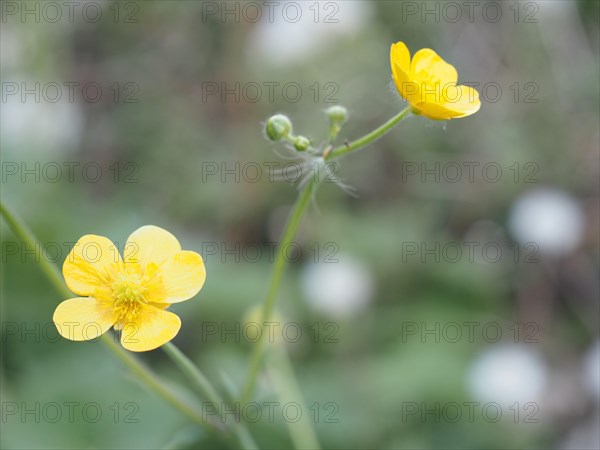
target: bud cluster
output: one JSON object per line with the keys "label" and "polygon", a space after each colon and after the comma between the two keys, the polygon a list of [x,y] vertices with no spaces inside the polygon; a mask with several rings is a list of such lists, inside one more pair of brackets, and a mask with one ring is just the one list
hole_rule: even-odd
{"label": "bud cluster", "polygon": [[[311,140],[303,135],[294,135],[292,121],[285,115],[281,114],[277,114],[270,117],[265,124],[265,133],[267,138],[274,142],[285,141],[291,144],[296,151],[303,152],[311,149]],[[347,109],[341,106],[336,105],[329,108],[325,111],[329,121],[329,135],[328,139],[330,144],[337,137],[348,117]]]}

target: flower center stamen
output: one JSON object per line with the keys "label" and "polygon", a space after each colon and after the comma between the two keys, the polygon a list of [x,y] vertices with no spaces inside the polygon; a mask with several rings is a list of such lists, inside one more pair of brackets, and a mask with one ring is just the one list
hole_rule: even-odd
{"label": "flower center stamen", "polygon": [[146,289],[142,281],[142,277],[136,272],[123,271],[117,274],[111,286],[112,290],[112,298],[114,302],[114,310],[119,313],[119,321],[128,321],[133,320],[138,313],[142,305],[147,303],[146,296]]}

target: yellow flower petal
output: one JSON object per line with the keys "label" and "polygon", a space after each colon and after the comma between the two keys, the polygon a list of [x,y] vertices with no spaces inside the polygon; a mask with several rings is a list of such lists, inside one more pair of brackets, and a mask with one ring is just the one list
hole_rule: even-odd
{"label": "yellow flower petal", "polygon": [[202,257],[198,253],[190,251],[181,251],[163,264],[158,273],[162,280],[162,286],[164,290],[160,294],[163,298],[153,297],[149,300],[156,303],[176,303],[190,299],[198,293],[204,284],[206,277],[206,272]]}
{"label": "yellow flower petal", "polygon": [[110,307],[92,298],[74,298],[61,302],[54,312],[53,319],[59,333],[66,338],[75,341],[83,341],[97,338],[111,328],[116,320],[116,316]]}
{"label": "yellow flower petal", "polygon": [[170,303],[166,303],[148,302],[149,305],[159,309],[165,309],[167,308],[172,305]]}
{"label": "yellow flower petal", "polygon": [[140,228],[133,232],[127,240],[124,250],[124,259],[126,263],[139,263],[142,268],[145,268],[148,264],[153,263],[159,266],[174,255],[181,251],[181,247],[177,239],[169,232],[157,226],[148,225]]}
{"label": "yellow flower petal", "polygon": [[410,70],[410,54],[409,50],[406,45],[402,42],[398,42],[392,45],[390,51],[390,59],[392,67],[392,71],[397,70],[402,72],[408,77]]}
{"label": "yellow flower petal", "polygon": [[435,51],[426,48],[416,52],[411,62],[410,75],[410,79],[419,83],[432,84],[439,83],[442,87],[447,84],[456,84],[458,77],[458,73],[454,67],[443,60]]}
{"label": "yellow flower petal", "polygon": [[418,102],[419,96],[419,91],[417,83],[412,82],[409,77],[410,69],[410,53],[404,42],[399,42],[392,45],[390,51],[390,59],[393,78],[397,89],[401,96],[408,101],[412,102],[414,97]]}
{"label": "yellow flower petal", "polygon": [[139,315],[135,322],[126,323],[123,327],[121,337],[121,343],[127,350],[139,352],[152,350],[165,344],[175,337],[181,326],[181,322],[178,316],[171,312],[159,309],[149,305],[141,306]]}
{"label": "yellow flower petal", "polygon": [[63,266],[63,274],[66,283],[69,289],[79,295],[83,296],[87,296],[92,294],[96,288],[104,285],[108,273],[117,265],[121,263],[121,257],[118,250],[110,240],[102,236],[90,235],[85,235],[77,242],[65,260]]}
{"label": "yellow flower petal", "polygon": [[434,120],[445,120],[464,117],[474,114],[479,110],[481,105],[478,92],[470,86],[461,85],[448,89],[443,95],[445,101],[442,103],[434,103],[426,102],[417,104],[413,106],[422,114]]}
{"label": "yellow flower petal", "polygon": [[454,89],[448,89],[444,94],[446,107],[450,108],[454,111],[463,114],[459,117],[464,117],[475,113],[480,109],[481,105],[478,91],[471,86],[459,85]]}

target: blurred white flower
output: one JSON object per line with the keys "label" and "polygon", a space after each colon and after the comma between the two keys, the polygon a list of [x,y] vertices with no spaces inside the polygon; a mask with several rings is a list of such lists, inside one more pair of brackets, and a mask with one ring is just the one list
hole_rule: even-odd
{"label": "blurred white flower", "polygon": [[374,288],[373,278],[369,270],[361,263],[346,256],[335,255],[331,258],[336,258],[339,262],[328,262],[310,263],[303,268],[301,275],[301,286],[303,294],[312,309],[325,315],[335,318],[344,318],[352,316],[363,310],[368,304],[373,296]]}
{"label": "blurred white flower", "polygon": [[572,197],[560,190],[545,188],[528,192],[517,200],[513,206],[509,220],[509,227],[515,239],[523,244],[532,242],[537,244],[541,252],[556,255],[566,254],[576,248],[582,238],[584,227],[583,213],[580,207]]}
{"label": "blurred white flower", "polygon": [[600,339],[588,351],[584,360],[582,373],[585,385],[589,392],[594,396],[597,401],[600,401]]}
{"label": "blurred white flower", "polygon": [[[83,128],[83,118],[79,106],[74,102],[69,101],[66,87],[60,83],[52,82],[60,87],[61,91],[53,90],[52,95],[60,91],[60,99],[55,102],[50,102],[44,99],[43,90],[44,83],[27,80],[19,76],[14,76],[19,82],[11,82],[11,88],[17,89],[14,94],[2,93],[5,97],[0,105],[2,118],[1,130],[3,141],[3,145],[6,150],[20,154],[42,152],[46,153],[65,152],[73,149],[78,145]],[[26,94],[28,88],[32,93]]]}
{"label": "blurred white flower", "polygon": [[515,345],[498,345],[490,348],[478,356],[469,371],[469,388],[474,398],[481,402],[495,402],[506,408],[517,402],[521,404],[539,401],[547,383],[547,372],[544,362],[538,353],[523,346]]}
{"label": "blurred white flower", "polygon": [[252,61],[268,62],[274,65],[285,65],[289,63],[312,58],[316,52],[324,50],[336,38],[343,38],[357,33],[361,28],[367,24],[373,7],[367,2],[304,2],[282,1],[277,4],[270,15],[266,9],[262,12],[261,19],[250,38],[248,48],[248,55]]}

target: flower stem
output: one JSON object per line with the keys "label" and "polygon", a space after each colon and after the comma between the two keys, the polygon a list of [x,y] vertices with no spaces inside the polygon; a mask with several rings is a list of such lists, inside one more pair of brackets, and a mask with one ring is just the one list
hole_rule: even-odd
{"label": "flower stem", "polygon": [[[286,264],[286,258],[285,253],[288,247],[292,242],[296,234],[304,214],[306,211],[316,187],[317,182],[314,175],[308,182],[300,194],[293,208],[292,213],[288,221],[282,238],[279,245],[266,298],[262,306],[261,317],[261,324],[269,322],[271,318],[276,299],[276,295],[280,285]],[[266,341],[266,333],[262,332],[259,340],[253,347],[251,358],[250,368],[241,399],[242,404],[247,403],[252,397],[260,368],[262,355]]]}
{"label": "flower stem", "polygon": [[3,203],[0,201],[0,213],[13,232],[25,245],[28,251],[34,251],[36,255],[36,261],[39,261],[39,265],[41,269],[50,282],[54,285],[63,297],[68,298],[73,296],[64,283],[61,275],[55,264],[51,263],[49,258],[40,249],[42,248],[36,240],[34,236],[22,219],[21,219]]}
{"label": "flower stem", "polygon": [[[194,422],[205,428],[215,429],[218,427],[213,423],[205,421],[201,415],[186,403],[148,368],[135,357],[119,346],[109,335],[105,334],[101,339],[104,344],[142,381],[153,391]],[[57,268],[40,250],[41,246],[23,221],[4,204],[0,201],[0,212],[14,233],[18,237],[29,247],[33,249],[42,270],[49,280],[64,298],[68,298],[74,295],[66,288],[60,273]]]}
{"label": "flower stem", "polygon": [[327,155],[326,159],[333,159],[357,150],[373,142],[385,134],[411,113],[411,107],[408,106],[398,114],[376,129],[364,136],[348,144],[341,145],[334,149]]}
{"label": "flower stem", "polygon": [[[165,352],[186,376],[203,399],[210,401],[216,409],[216,413],[221,417],[221,409],[224,404],[224,400],[196,365],[182,352],[173,344],[169,342],[161,347]],[[241,449],[257,449],[258,447],[249,433],[244,424],[236,420],[235,424],[232,427]]]}
{"label": "flower stem", "polygon": [[193,421],[203,427],[211,426],[214,430],[219,427],[215,424],[204,420],[201,414],[188,405],[176,394],[171,389],[166,387],[165,383],[133,356],[121,348],[110,335],[104,334],[101,339],[117,357],[124,364],[129,368],[136,378],[144,382],[144,384]]}
{"label": "flower stem", "polygon": [[[271,279],[266,298],[263,304],[261,316],[262,324],[270,320],[276,299],[276,295],[281,282],[286,262],[285,253],[286,247],[293,241],[300,224],[317,184],[315,177],[312,177],[298,198],[284,232],[278,250],[272,273]],[[411,110],[409,105],[398,114],[370,133],[346,145],[339,146],[323,156],[326,161],[359,149],[371,143],[388,132],[402,120],[410,114]],[[253,348],[249,372],[241,398],[242,403],[247,403],[252,397],[260,368],[261,359],[265,344],[265,333],[263,332],[260,339]]]}
{"label": "flower stem", "polygon": [[[285,348],[279,344],[275,350],[270,352],[266,364],[273,375],[272,377],[274,386],[282,403],[287,404],[295,402],[300,404],[303,410],[305,409],[305,403],[302,397],[301,391],[295,377],[293,367]],[[319,449],[320,447],[316,434],[311,425],[311,419],[308,414],[303,414],[297,421],[286,421],[290,435],[296,449]]]}

